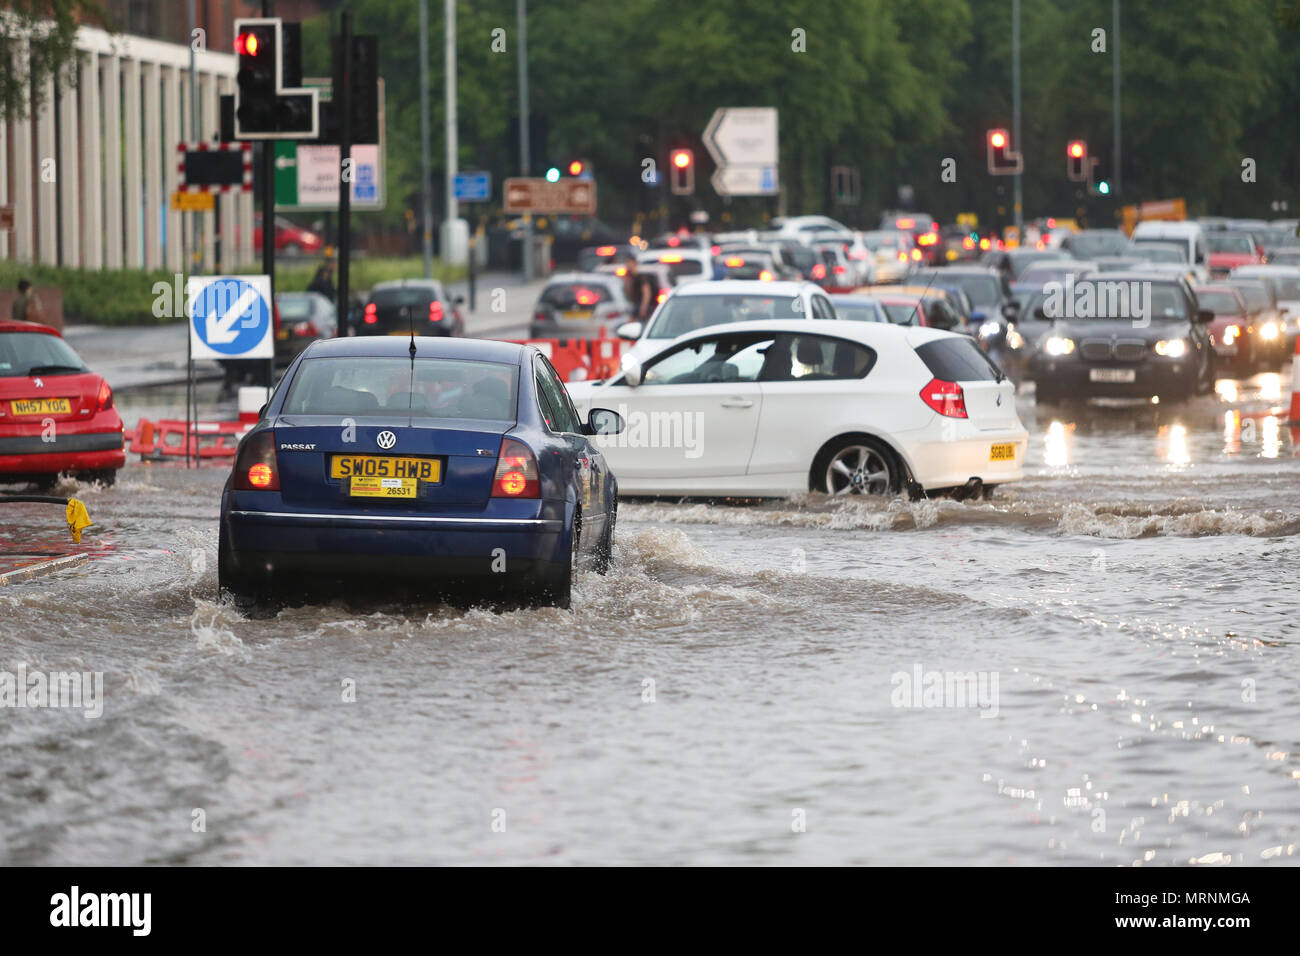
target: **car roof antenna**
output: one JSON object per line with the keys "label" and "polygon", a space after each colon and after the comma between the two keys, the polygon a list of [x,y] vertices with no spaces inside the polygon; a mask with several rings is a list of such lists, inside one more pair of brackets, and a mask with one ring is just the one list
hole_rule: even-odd
{"label": "car roof antenna", "polygon": [[410,342],[409,346],[410,366],[408,389],[408,427],[413,419],[414,362],[416,355],[416,346],[414,332],[414,314],[408,309],[408,318],[410,330]]}

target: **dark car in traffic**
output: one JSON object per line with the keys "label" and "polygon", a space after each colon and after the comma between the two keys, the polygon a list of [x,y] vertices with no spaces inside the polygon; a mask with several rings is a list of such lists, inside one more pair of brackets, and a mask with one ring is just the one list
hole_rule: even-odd
{"label": "dark car in traffic", "polygon": [[1207,329],[1215,314],[1200,310],[1189,286],[1180,279],[1163,278],[1149,273],[1133,272],[1081,278],[1065,291],[1047,295],[1034,310],[1036,317],[1049,323],[1028,356],[1028,375],[1035,383],[1040,405],[1102,397],[1180,400],[1213,390],[1215,375],[1215,358]]}
{"label": "dark car in traffic", "polygon": [[418,337],[411,341],[387,338],[341,339],[314,343],[290,366],[256,425],[241,442],[221,498],[218,559],[219,588],[246,605],[287,593],[318,591],[328,596],[366,591],[373,583],[406,585],[428,599],[455,595],[471,584],[505,585],[507,598],[568,607],[575,573],[582,567],[603,573],[610,563],[617,508],[617,483],[591,435],[622,430],[618,414],[597,408],[582,422],[557,374],[542,354],[530,345],[485,340]]}
{"label": "dark car in traffic", "polygon": [[279,318],[275,334],[275,360],[277,365],[287,365],[313,341],[335,337],[338,333],[338,327],[335,304],[324,295],[314,292],[283,292],[274,296]]}
{"label": "dark car in traffic", "polygon": [[460,295],[452,299],[440,281],[428,279],[405,279],[378,283],[373,286],[367,299],[361,317],[354,330],[356,335],[395,335],[464,336],[464,321],[459,309],[464,300]]}

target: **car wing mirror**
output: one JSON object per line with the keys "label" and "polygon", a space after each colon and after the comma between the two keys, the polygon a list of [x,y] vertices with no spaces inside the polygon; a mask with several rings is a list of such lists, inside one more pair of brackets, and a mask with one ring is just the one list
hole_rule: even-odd
{"label": "car wing mirror", "polygon": [[625,340],[634,341],[640,338],[644,327],[642,322],[638,321],[632,321],[619,326],[615,331],[616,336]]}
{"label": "car wing mirror", "polygon": [[1215,317],[1214,311],[1201,309],[1196,311],[1196,319],[1198,323],[1205,324],[1211,323]]}
{"label": "car wing mirror", "polygon": [[623,360],[622,367],[625,383],[630,387],[637,387],[643,382],[643,369],[641,364],[637,359],[625,356]]}
{"label": "car wing mirror", "polygon": [[588,416],[587,433],[591,435],[608,435],[619,434],[624,430],[625,424],[623,418],[613,410],[601,408],[593,408]]}

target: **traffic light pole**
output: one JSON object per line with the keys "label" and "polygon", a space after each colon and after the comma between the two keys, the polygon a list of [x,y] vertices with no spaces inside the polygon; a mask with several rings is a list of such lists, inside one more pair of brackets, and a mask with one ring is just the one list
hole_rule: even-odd
{"label": "traffic light pole", "polygon": [[[341,92],[340,109],[341,113],[338,254],[339,258],[338,304],[337,313],[346,322],[350,313],[349,306],[349,294],[351,231],[350,215],[351,195],[350,167],[352,139],[351,58],[352,48],[352,14],[345,9],[341,15]],[[341,174],[345,168],[350,173],[346,178]]]}
{"label": "traffic light pole", "polygon": [[[262,144],[262,267],[270,285],[270,302],[272,333],[274,337],[275,293],[275,211],[274,176],[275,140],[264,140]],[[268,359],[266,383],[268,394],[274,383],[274,356]],[[272,0],[262,0],[261,7],[262,17],[272,17]]]}
{"label": "traffic light pole", "polygon": [[[520,177],[530,177],[530,126],[528,90],[526,25],[526,0],[516,0],[518,44],[519,131],[520,143]],[[532,279],[532,236],[531,213],[523,213],[523,243],[521,259],[525,284]]]}
{"label": "traffic light pole", "polygon": [[[1023,156],[1024,147],[1021,135],[1021,88],[1020,65],[1020,0],[1013,0],[1012,47],[1013,91],[1013,142],[1017,151]],[[1017,171],[1014,176],[1014,220],[1019,243],[1023,241],[1023,217],[1022,202],[1023,198],[1022,171]]]}

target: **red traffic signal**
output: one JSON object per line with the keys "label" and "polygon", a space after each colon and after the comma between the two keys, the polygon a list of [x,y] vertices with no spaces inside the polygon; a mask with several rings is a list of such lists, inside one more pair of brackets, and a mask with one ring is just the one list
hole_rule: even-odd
{"label": "red traffic signal", "polygon": [[1009,136],[1006,128],[993,128],[987,132],[987,146],[988,172],[993,175],[1009,175],[1021,173],[1023,169],[1023,157],[1011,149]]}
{"label": "red traffic signal", "polygon": [[672,151],[671,160],[672,165],[678,169],[684,169],[691,165],[693,161],[693,155],[691,150],[685,149],[677,149]]}
{"label": "red traffic signal", "polygon": [[257,33],[250,31],[238,35],[235,40],[234,47],[236,54],[243,56],[257,56],[261,45],[259,41]]}
{"label": "red traffic signal", "polygon": [[568,167],[568,171],[571,176],[577,176],[581,175],[584,169],[584,163],[580,160],[576,159],[571,161]]}
{"label": "red traffic signal", "polygon": [[1086,142],[1082,140],[1073,140],[1067,144],[1067,174],[1070,181],[1079,182],[1086,181],[1088,177],[1087,164],[1088,155]]}
{"label": "red traffic signal", "polygon": [[673,195],[690,195],[694,193],[694,155],[691,149],[673,149],[670,154],[670,190]]}

